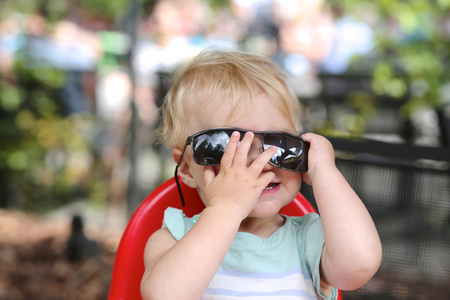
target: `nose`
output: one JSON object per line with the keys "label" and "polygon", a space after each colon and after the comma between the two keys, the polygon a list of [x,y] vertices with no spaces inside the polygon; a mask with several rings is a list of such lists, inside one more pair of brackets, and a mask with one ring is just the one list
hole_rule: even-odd
{"label": "nose", "polygon": [[[247,166],[249,166],[264,150],[262,141],[261,137],[257,136],[255,136],[248,154],[247,161]],[[265,166],[264,165],[263,171],[269,171],[275,167],[268,162]]]}

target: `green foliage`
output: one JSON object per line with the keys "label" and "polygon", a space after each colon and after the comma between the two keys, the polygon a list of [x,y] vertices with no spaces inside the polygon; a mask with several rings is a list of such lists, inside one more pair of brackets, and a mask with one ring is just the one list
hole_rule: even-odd
{"label": "green foliage", "polygon": [[230,1],[228,0],[207,0],[207,2],[209,2],[210,7],[214,8],[219,7],[229,7],[230,5]]}
{"label": "green foliage", "polygon": [[[74,9],[73,5],[80,6],[75,9],[81,8],[84,13],[91,16],[101,18],[108,21],[114,21],[118,18],[123,17],[126,11],[129,0],[83,0],[72,3],[72,1],[64,0],[0,0],[0,19],[3,19],[7,17],[12,13],[21,13],[25,14],[36,13],[40,13],[51,23],[58,21],[72,9]],[[141,2],[145,0],[137,0]]]}
{"label": "green foliage", "polygon": [[394,97],[403,97],[414,82],[421,81],[428,87],[417,94],[413,93],[412,98],[422,98],[425,103],[435,106],[440,104],[439,94],[435,91],[450,79],[445,71],[449,47],[448,38],[442,24],[447,17],[446,11],[450,4],[447,0],[430,2],[417,0],[413,1],[358,1],[348,0],[342,2],[345,9],[353,13],[359,11],[357,7],[371,7],[373,14],[378,16],[374,27],[378,41],[377,53],[380,58],[373,72],[375,79],[374,84],[378,93]]}
{"label": "green foliage", "polygon": [[[8,182],[2,182],[0,188],[4,190],[13,189],[17,198],[13,201],[15,205],[23,209],[38,212],[44,212],[68,202],[80,195],[98,204],[98,199],[106,199],[106,187],[101,178],[94,178],[91,174],[94,167],[102,167],[93,163],[92,148],[87,137],[83,133],[87,124],[93,124],[89,117],[77,116],[66,117],[62,115],[61,108],[57,91],[63,83],[64,75],[62,71],[43,67],[29,69],[23,61],[16,64],[14,71],[14,77],[0,78],[0,125],[1,129],[0,134],[0,169],[3,174],[7,174]],[[97,171],[93,173],[100,176],[101,172]]]}
{"label": "green foliage", "polygon": [[[103,164],[95,157],[91,136],[85,132],[91,132],[96,121],[90,116],[67,116],[63,113],[59,91],[66,79],[64,71],[49,67],[45,63],[30,59],[26,49],[26,44],[22,44],[21,50],[16,53],[13,69],[5,73],[0,73],[0,153],[0,171],[4,180],[0,180],[0,205],[9,204],[25,210],[44,212],[69,202],[78,197],[83,197],[93,204],[103,204],[108,195],[108,185]],[[26,29],[28,15],[39,14],[47,20],[48,30],[72,10],[89,18],[98,18],[108,22],[122,18],[127,10],[128,0],[86,0],[71,2],[64,0],[0,0],[0,21],[13,17],[22,31]],[[26,39],[26,35],[20,38]]]}
{"label": "green foliage", "polygon": [[[376,59],[371,71],[373,76],[372,89],[377,96],[390,98],[394,101],[407,98],[404,104],[399,111],[399,116],[407,120],[418,110],[428,107],[438,109],[444,104],[441,91],[446,84],[450,82],[450,72],[447,66],[450,47],[449,37],[445,25],[448,21],[450,4],[450,0],[430,1],[415,0],[405,1],[382,0],[378,1],[358,0],[328,0],[329,4],[341,11],[345,15],[350,15],[367,23],[373,28],[377,45],[371,56]],[[355,58],[353,62],[356,67],[365,61]]]}
{"label": "green foliage", "polygon": [[21,14],[39,13],[43,15],[51,23],[57,21],[67,12],[68,8],[68,1],[54,0],[0,0],[0,19],[3,19],[9,16],[13,13],[23,13]]}
{"label": "green foliage", "polygon": [[118,18],[123,17],[127,10],[127,7],[129,0],[81,0],[80,3],[81,7],[88,13],[92,15],[100,17],[106,20],[114,21]]}

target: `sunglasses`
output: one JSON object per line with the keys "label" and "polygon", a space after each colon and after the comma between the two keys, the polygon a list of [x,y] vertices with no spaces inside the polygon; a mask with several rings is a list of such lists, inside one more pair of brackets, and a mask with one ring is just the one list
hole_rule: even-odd
{"label": "sunglasses", "polygon": [[[262,142],[261,150],[266,150],[271,146],[275,146],[277,150],[276,154],[269,160],[270,164],[281,169],[294,172],[307,172],[308,168],[307,158],[308,156],[309,142],[297,135],[285,132],[275,131],[252,131],[254,135],[260,137]],[[236,128],[212,128],[193,134],[187,138],[179,160],[175,170],[175,178],[180,196],[183,206],[185,205],[178,179],[178,167],[182,159],[188,145],[192,144],[192,150],[194,162],[200,165],[207,166],[219,166],[223,155],[233,132],[240,132],[240,141],[248,130]]]}

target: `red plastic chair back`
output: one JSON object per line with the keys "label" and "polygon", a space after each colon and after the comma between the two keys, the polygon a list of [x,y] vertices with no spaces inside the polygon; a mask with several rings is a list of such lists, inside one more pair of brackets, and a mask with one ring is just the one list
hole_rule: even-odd
{"label": "red plastic chair back", "polygon": [[[173,207],[182,209],[187,216],[191,217],[201,212],[205,207],[196,190],[186,186],[181,180],[180,182],[184,197],[186,201],[186,206],[182,207],[174,177],[159,186],[152,192],[148,195],[136,210],[130,219],[121,239],[116,255],[113,270],[108,300],[138,300],[142,299],[140,293],[140,282],[144,272],[143,254],[146,243],[152,233],[161,228],[163,217],[163,213],[167,207]],[[303,195],[299,193],[295,199],[281,210],[282,214],[293,216],[300,216],[312,212],[316,212],[314,208]]]}

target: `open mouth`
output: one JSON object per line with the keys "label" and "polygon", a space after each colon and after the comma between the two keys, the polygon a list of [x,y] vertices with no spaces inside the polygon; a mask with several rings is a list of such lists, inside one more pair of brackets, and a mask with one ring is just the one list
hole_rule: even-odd
{"label": "open mouth", "polygon": [[271,190],[275,188],[280,184],[278,183],[270,183],[266,186],[265,190]]}

